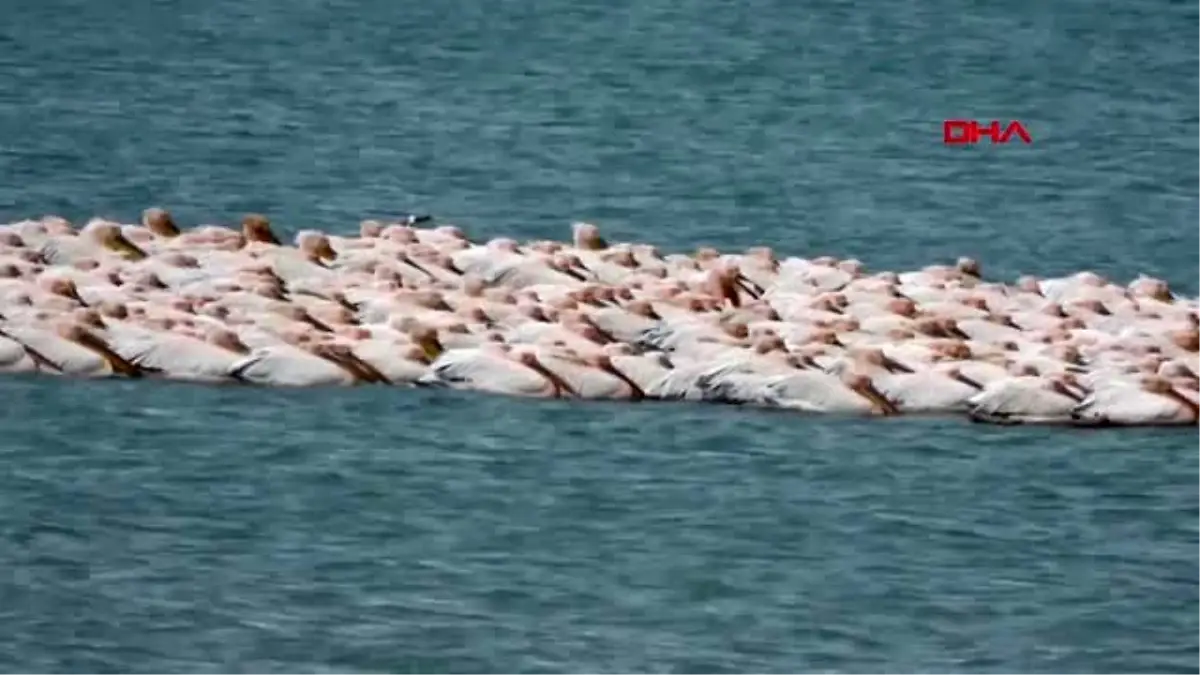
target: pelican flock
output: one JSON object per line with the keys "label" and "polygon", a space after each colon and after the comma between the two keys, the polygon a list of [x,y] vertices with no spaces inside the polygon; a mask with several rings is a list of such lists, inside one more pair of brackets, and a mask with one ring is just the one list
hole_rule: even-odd
{"label": "pelican flock", "polygon": [[1197,425],[1200,363],[1197,300],[1177,297],[1163,280],[1142,276],[1123,286],[1088,271],[1051,280],[1025,276],[1010,284],[984,280],[979,262],[966,258],[909,272],[870,272],[857,259],[778,257],[766,246],[731,254],[704,247],[689,255],[663,255],[652,245],[606,242],[595,225],[575,223],[570,243],[499,238],[475,244],[458,228],[411,217],[395,223],[364,221],[355,237],[304,230],[284,245],[263,215],[248,215],[238,228],[205,225],[182,231],[167,211],[152,207],[135,226],[95,218],[79,228],[57,216],[0,225],[0,371],[80,377],[163,378],[196,382],[291,387],[370,384],[454,388],[530,397],[686,400],[858,415],[961,414],[984,424]]}

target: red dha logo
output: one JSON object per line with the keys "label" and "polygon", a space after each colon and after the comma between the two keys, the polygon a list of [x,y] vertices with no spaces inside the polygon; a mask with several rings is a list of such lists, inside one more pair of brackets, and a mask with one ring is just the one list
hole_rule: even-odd
{"label": "red dha logo", "polygon": [[944,144],[949,145],[974,144],[978,143],[981,136],[988,136],[993,144],[1007,144],[1015,133],[1025,144],[1032,144],[1032,138],[1023,125],[1018,121],[1012,121],[1002,131],[1000,121],[993,121],[984,128],[978,122],[969,120],[945,120],[943,126]]}

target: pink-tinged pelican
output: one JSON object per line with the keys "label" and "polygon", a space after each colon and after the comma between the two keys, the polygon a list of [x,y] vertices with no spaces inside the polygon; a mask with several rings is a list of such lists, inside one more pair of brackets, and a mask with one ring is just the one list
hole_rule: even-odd
{"label": "pink-tinged pelican", "polygon": [[845,356],[839,359],[829,368],[829,372],[837,374],[850,373],[867,376],[879,391],[903,413],[946,413],[967,410],[968,400],[982,389],[982,385],[963,375],[960,369],[954,368],[944,371],[925,369],[918,371],[887,356],[880,348],[860,348],[852,350]]}
{"label": "pink-tinged pelican", "polygon": [[46,239],[38,251],[48,264],[67,264],[82,258],[94,258],[107,256],[132,261],[139,261],[148,257],[147,253],[126,238],[118,224],[94,218],[76,234],[54,236]]}
{"label": "pink-tinged pelican", "polygon": [[115,351],[144,372],[174,380],[204,383],[231,383],[239,380],[232,374],[241,361],[250,351],[230,330],[213,329],[205,341],[180,332],[151,330],[109,319],[101,325]]}
{"label": "pink-tinged pelican", "polygon": [[342,359],[344,354],[328,346],[316,345],[306,349],[281,342],[256,349],[233,364],[229,372],[230,376],[249,383],[267,386],[290,387],[345,386],[357,384],[365,381],[362,373],[357,371]]}
{"label": "pink-tinged pelican", "polygon": [[446,350],[430,366],[430,374],[420,379],[420,384],[517,396],[546,398],[577,397],[577,393],[564,381],[540,362],[535,351],[529,348],[516,349],[504,344],[490,343],[478,348]]}
{"label": "pink-tinged pelican", "polygon": [[640,400],[646,397],[645,391],[632,379],[618,368],[607,354],[599,350],[582,355],[565,348],[539,348],[536,353],[539,361],[547,370],[569,385],[578,397],[586,399],[611,399]]}
{"label": "pink-tinged pelican", "polygon": [[1071,412],[1071,417],[1076,423],[1086,425],[1135,426],[1160,425],[1196,425],[1200,411],[1197,405],[1195,392],[1176,387],[1167,379],[1156,376],[1144,376],[1138,381],[1118,381],[1099,386]]}
{"label": "pink-tinged pelican", "polygon": [[772,377],[768,385],[770,395],[783,407],[812,412],[878,415],[889,416],[901,414],[896,404],[879,391],[869,377],[851,373],[836,375],[814,370],[799,370],[792,374]]}
{"label": "pink-tinged pelican", "polygon": [[1074,410],[1085,399],[1077,389],[1067,385],[1071,378],[1065,375],[1045,376],[1032,374],[1012,377],[991,382],[969,400],[970,407],[969,414],[973,421],[1001,424],[1070,424]]}
{"label": "pink-tinged pelican", "polygon": [[0,325],[0,336],[21,345],[29,357],[37,363],[40,371],[68,376],[94,378],[117,376],[138,377],[142,375],[141,369],[120,356],[101,338],[91,331],[73,321],[66,321],[51,325],[40,326],[14,325],[7,323]]}

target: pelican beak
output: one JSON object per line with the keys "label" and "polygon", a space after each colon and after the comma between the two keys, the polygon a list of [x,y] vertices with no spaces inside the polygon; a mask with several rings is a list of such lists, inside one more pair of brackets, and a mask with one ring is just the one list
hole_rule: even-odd
{"label": "pelican beak", "polygon": [[142,249],[131,242],[122,234],[116,234],[106,242],[106,248],[110,249],[125,258],[132,261],[138,261],[146,259],[148,256]]}
{"label": "pelican beak", "polygon": [[983,386],[975,380],[967,377],[960,372],[956,370],[951,374],[952,378],[978,391],[982,390]]}
{"label": "pelican beak", "polygon": [[346,359],[360,374],[363,380],[369,383],[385,384],[389,385],[393,383],[376,368],[371,364],[361,358],[351,350],[347,350]]}
{"label": "pelican beak", "polygon": [[308,352],[333,364],[351,376],[356,384],[367,380],[365,373],[358,369],[354,363],[350,361],[342,351],[325,344],[317,344],[309,347]]}
{"label": "pelican beak", "polygon": [[1054,381],[1052,384],[1052,389],[1056,392],[1073,400],[1078,403],[1082,403],[1083,398],[1070,390],[1059,381]]}
{"label": "pelican beak", "polygon": [[413,260],[405,253],[402,252],[397,255],[397,260],[414,268],[424,274],[431,279],[437,279],[427,269]]}
{"label": "pelican beak", "polygon": [[332,261],[338,259],[338,254],[329,244],[323,244],[318,251],[318,256],[322,259]]}
{"label": "pelican beak", "polygon": [[887,416],[891,416],[900,414],[900,412],[894,403],[888,399],[871,383],[861,386],[855,386],[853,390],[865,397],[874,404],[882,415]]}
{"label": "pelican beak", "polygon": [[616,343],[619,341],[610,333],[602,329],[589,319],[586,324],[595,331],[601,339],[599,344],[603,345]]}
{"label": "pelican beak", "polygon": [[112,350],[105,341],[88,331],[83,329],[76,331],[72,330],[67,337],[72,341],[90,350],[104,358],[114,373],[133,378],[140,378],[143,374],[142,369],[122,357]]}
{"label": "pelican beak", "polygon": [[970,340],[970,336],[965,333],[955,325],[947,330],[948,335],[953,338],[964,340]]}
{"label": "pelican beak", "polygon": [[255,232],[256,236],[255,239],[261,242],[268,243],[278,246],[282,246],[282,244],[274,233],[269,224],[263,223]]}
{"label": "pelican beak", "polygon": [[761,298],[764,293],[764,289],[755,283],[743,274],[739,274],[737,278],[737,282],[740,288],[748,294],[751,297],[756,300]]}
{"label": "pelican beak", "polygon": [[485,328],[490,330],[496,328],[497,324],[495,320],[489,315],[481,310],[482,324]]}
{"label": "pelican beak", "polygon": [[333,331],[331,327],[305,312],[303,322],[322,332],[328,333],[332,333]]}
{"label": "pelican beak", "polygon": [[418,345],[431,363],[437,359],[444,350],[439,340],[435,337],[431,336],[423,337],[418,340]]}
{"label": "pelican beak", "polygon": [[583,265],[581,261],[580,264],[572,269],[578,270],[585,279],[589,276],[595,278],[596,274],[585,265]]}
{"label": "pelican beak", "polygon": [[631,390],[633,400],[639,400],[645,398],[645,393],[640,387],[613,364],[610,362],[605,364],[602,369],[616,377],[629,386]]}
{"label": "pelican beak", "polygon": [[577,271],[569,267],[565,267],[558,271],[560,271],[565,274],[579,281],[586,282],[587,278],[583,275]]}
{"label": "pelican beak", "polygon": [[72,283],[69,289],[64,294],[64,296],[76,302],[80,305],[85,308],[89,307],[88,303],[80,295],[76,286]]}
{"label": "pelican beak", "polygon": [[890,373],[914,373],[913,369],[889,357],[885,356],[883,360],[883,365]]}
{"label": "pelican beak", "polygon": [[579,394],[564,380],[560,376],[549,369],[537,359],[533,358],[527,365],[544,377],[555,387],[560,397],[564,393],[573,398],[578,398]]}
{"label": "pelican beak", "polygon": [[154,234],[161,237],[168,238],[173,238],[179,236],[181,232],[177,225],[170,219],[167,219],[160,223]]}

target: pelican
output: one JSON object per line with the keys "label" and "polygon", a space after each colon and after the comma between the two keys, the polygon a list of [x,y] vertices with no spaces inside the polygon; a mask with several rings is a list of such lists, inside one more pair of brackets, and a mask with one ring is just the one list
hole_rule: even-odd
{"label": "pelican", "polygon": [[833,374],[852,373],[868,377],[882,395],[904,413],[943,413],[968,409],[968,400],[982,389],[982,385],[963,375],[959,367],[942,371],[927,369],[917,371],[887,356],[882,349],[869,348],[854,350],[837,360],[827,369]]}
{"label": "pelican", "polygon": [[791,374],[772,377],[767,385],[769,393],[782,407],[811,412],[861,414],[891,416],[901,413],[895,403],[882,394],[868,377],[851,373],[837,375],[811,370],[802,370]]}
{"label": "pelican", "polygon": [[51,326],[40,326],[14,325],[10,322],[0,323],[0,336],[21,345],[25,352],[39,367],[39,371],[71,376],[92,378],[118,376],[141,377],[142,370],[119,355],[102,339],[84,327],[74,322],[61,323]]}
{"label": "pelican", "polygon": [[255,349],[249,354],[234,362],[230,367],[229,376],[249,383],[267,386],[289,387],[344,386],[358,384],[364,381],[364,376],[339,358],[333,350],[316,346],[306,349],[284,343],[277,343]]}
{"label": "pelican", "polygon": [[969,400],[969,414],[972,421],[1002,424],[1070,424],[1075,409],[1085,400],[1080,394],[1067,387],[1061,376],[1043,377],[1035,374],[1014,376],[990,383]]}
{"label": "pelican", "polygon": [[61,235],[48,238],[38,251],[48,264],[68,264],[84,257],[112,256],[131,261],[143,260],[148,257],[147,253],[127,239],[118,224],[98,219],[94,219],[85,225],[77,235]]}
{"label": "pelican", "polygon": [[1070,418],[1079,424],[1088,425],[1137,426],[1150,425],[1196,425],[1200,413],[1194,392],[1189,396],[1166,379],[1158,376],[1146,376],[1135,382],[1117,381],[1098,388],[1071,411]]}
{"label": "pelican", "polygon": [[613,399],[640,400],[646,397],[645,391],[632,379],[618,368],[607,354],[599,351],[581,355],[562,348],[538,348],[536,352],[538,361],[550,372],[567,385],[576,396],[587,399]]}
{"label": "pelican", "polygon": [[491,343],[478,348],[446,350],[430,365],[430,373],[420,379],[419,384],[430,386],[441,386],[515,396],[550,398],[578,396],[569,384],[541,363],[535,351],[527,349],[514,349],[508,345]]}

